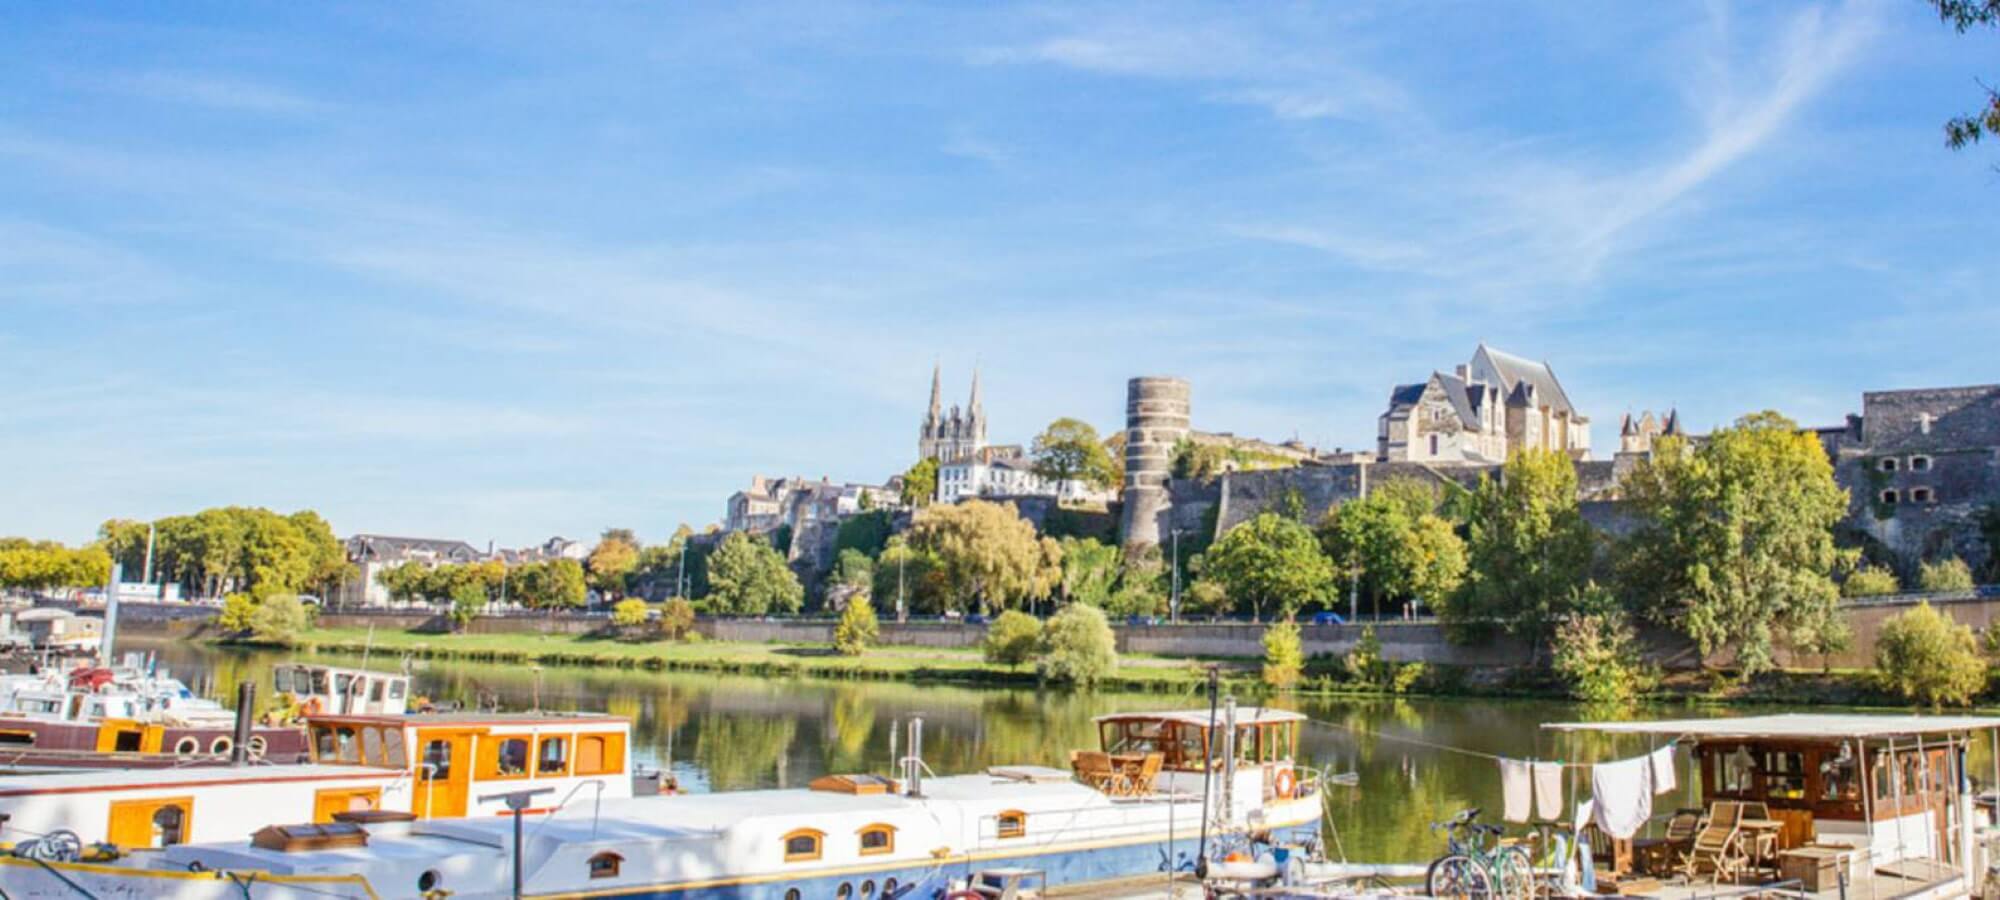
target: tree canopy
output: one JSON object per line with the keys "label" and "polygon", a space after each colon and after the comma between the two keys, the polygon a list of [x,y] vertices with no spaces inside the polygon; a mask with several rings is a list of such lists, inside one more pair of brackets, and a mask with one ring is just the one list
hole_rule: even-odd
{"label": "tree canopy", "polygon": [[954,609],[992,609],[1013,607],[1029,599],[1046,595],[1061,580],[1061,550],[1054,540],[1038,536],[1032,524],[1020,517],[1013,505],[971,500],[956,505],[933,507],[920,512],[908,534],[911,547],[930,553],[936,560]]}
{"label": "tree canopy", "polygon": [[1465,503],[1468,513],[1466,549],[1470,568],[1465,588],[1442,605],[1441,616],[1457,625],[1499,623],[1512,632],[1528,636],[1539,646],[1569,609],[1593,558],[1596,538],[1579,511],[1576,470],[1569,457],[1557,451],[1525,450],[1512,454],[1497,479],[1484,477]]}
{"label": "tree canopy", "polygon": [[1115,466],[1096,429],[1081,420],[1066,417],[1057,419],[1033,440],[1031,451],[1034,473],[1058,486],[1071,481],[1102,489],[1115,485]]}
{"label": "tree canopy", "polygon": [[804,593],[802,585],[779,552],[758,538],[742,532],[734,532],[725,537],[709,559],[708,576],[710,590],[704,599],[713,611],[721,614],[756,615],[797,612],[802,606]]}
{"label": "tree canopy", "polygon": [[1413,598],[1434,609],[1463,581],[1467,563],[1463,544],[1450,523],[1436,513],[1440,497],[1433,485],[1411,478],[1390,478],[1366,496],[1331,509],[1317,530],[1323,547],[1378,613],[1386,599],[1394,610]]}
{"label": "tree canopy", "polygon": [[628,577],[637,568],[640,550],[630,529],[609,529],[589,555],[587,563],[589,585],[608,598],[616,598],[626,593]]}
{"label": "tree canopy", "polygon": [[[1946,143],[1954,150],[1976,143],[1986,136],[2000,133],[2000,91],[1981,83],[1986,95],[1983,108],[1977,112],[1951,119],[1945,125]],[[1962,34],[1976,27],[2000,25],[2000,0],[1930,0],[1944,22]]]}
{"label": "tree canopy", "polygon": [[1260,617],[1267,606],[1273,607],[1280,618],[1289,618],[1305,605],[1325,598],[1337,573],[1333,562],[1326,556],[1309,528],[1287,517],[1267,512],[1235,527],[1218,539],[1203,556],[1203,578],[1216,580],[1230,597],[1250,604],[1254,616]]}
{"label": "tree canopy", "polygon": [[109,582],[112,556],[99,544],[73,549],[53,541],[32,542],[22,538],[0,538],[0,588],[43,590],[65,587],[101,587]]}
{"label": "tree canopy", "polygon": [[[215,596],[236,590],[260,595],[321,590],[352,574],[343,548],[324,519],[310,509],[284,515],[263,508],[225,507],[208,509],[191,516],[172,516],[154,521],[156,577],[177,581],[188,595]],[[147,534],[146,523],[112,519],[100,527],[100,539],[128,573],[137,577],[144,567]]]}
{"label": "tree canopy", "polygon": [[1790,629],[1823,621],[1840,594],[1832,575],[1844,556],[1835,546],[1832,529],[1847,510],[1847,493],[1836,484],[1828,458],[1815,436],[1773,411],[1747,415],[1694,447],[1676,438],[1665,438],[1625,482],[1624,490],[1640,526],[1624,541],[1621,571],[1627,596],[1661,619],[1677,624],[1707,654],[1731,645],[1745,674],[1773,667],[1773,643],[1789,636]]}
{"label": "tree canopy", "polygon": [[937,495],[939,463],[935,458],[926,458],[915,463],[904,473],[899,498],[904,505],[913,508],[929,505]]}

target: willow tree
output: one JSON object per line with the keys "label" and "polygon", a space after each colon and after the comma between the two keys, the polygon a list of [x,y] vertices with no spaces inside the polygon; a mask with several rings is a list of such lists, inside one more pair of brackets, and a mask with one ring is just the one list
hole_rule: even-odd
{"label": "willow tree", "polygon": [[1061,582],[1061,550],[1054,540],[1038,537],[1033,525],[1021,517],[1012,505],[973,500],[956,505],[932,507],[919,512],[907,536],[910,547],[933,557],[955,608],[986,611],[1013,607],[1033,598],[1043,596]]}
{"label": "willow tree", "polygon": [[1679,627],[1705,655],[1733,646],[1740,669],[1750,675],[1774,667],[1774,646],[1781,640],[1791,643],[1827,627],[1840,591],[1833,577],[1843,555],[1834,543],[1833,528],[1847,511],[1848,495],[1835,482],[1831,465],[1817,438],[1774,411],[1746,416],[1695,446],[1676,438],[1663,439],[1624,483],[1625,494],[1640,524],[1623,542],[1620,567],[1627,594],[1656,618]]}

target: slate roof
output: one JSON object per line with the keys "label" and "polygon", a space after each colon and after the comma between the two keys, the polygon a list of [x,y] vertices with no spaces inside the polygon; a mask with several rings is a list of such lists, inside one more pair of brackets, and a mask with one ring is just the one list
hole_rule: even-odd
{"label": "slate roof", "polygon": [[442,558],[455,558],[476,559],[484,555],[476,548],[463,540],[420,538],[362,534],[350,537],[347,542],[350,557],[383,560],[405,559],[420,553],[432,554]]}
{"label": "slate roof", "polygon": [[1574,417],[1575,411],[1566,393],[1550,367],[1545,363],[1534,362],[1490,347],[1481,343],[1477,352],[1485,356],[1504,381],[1502,388],[1511,399],[1521,395],[1521,384],[1528,384],[1554,412],[1569,412]]}

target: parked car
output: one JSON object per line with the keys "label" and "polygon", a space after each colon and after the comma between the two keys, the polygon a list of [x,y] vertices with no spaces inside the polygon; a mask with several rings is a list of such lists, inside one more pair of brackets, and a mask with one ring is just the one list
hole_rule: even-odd
{"label": "parked car", "polygon": [[1319,625],[1341,625],[1347,623],[1343,616],[1335,612],[1327,611],[1315,614],[1312,620],[1312,624]]}

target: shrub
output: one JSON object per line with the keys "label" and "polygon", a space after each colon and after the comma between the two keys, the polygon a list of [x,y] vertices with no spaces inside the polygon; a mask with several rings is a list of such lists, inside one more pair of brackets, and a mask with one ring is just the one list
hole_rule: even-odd
{"label": "shrub", "polygon": [[1877,640],[1876,657],[1877,678],[1884,687],[1913,702],[1934,707],[1966,705],[1984,689],[1988,672],[1971,628],[1955,623],[1925,602],[1885,623]]}
{"label": "shrub", "polygon": [[1893,573],[1885,569],[1871,566],[1864,566],[1850,575],[1842,584],[1842,596],[1851,598],[1888,595],[1896,593],[1901,589]]}
{"label": "shrub", "polygon": [[462,629],[477,617],[488,601],[488,596],[484,587],[477,583],[467,582],[453,587],[450,593],[451,606],[449,616],[455,628]]}
{"label": "shrub", "polygon": [[1920,566],[1919,579],[1920,588],[1927,592],[1965,592],[1973,590],[1975,586],[1973,577],[1969,567],[1964,561],[1954,556],[1931,562],[1925,562]]}
{"label": "shrub", "polygon": [[690,640],[696,636],[692,629],[695,622],[695,610],[693,604],[683,598],[673,598],[661,605],[659,625],[666,638],[680,640]]}
{"label": "shrub", "polygon": [[1397,663],[1387,660],[1382,653],[1382,646],[1373,626],[1365,626],[1357,645],[1341,661],[1351,682],[1371,688],[1400,694],[1406,692],[1424,674],[1425,666],[1421,663]]}
{"label": "shrub", "polygon": [[1106,612],[1121,619],[1132,617],[1151,618],[1161,613],[1168,599],[1159,589],[1154,580],[1150,578],[1128,576],[1114,593],[1110,595],[1105,605]]}
{"label": "shrub", "polygon": [[1273,625],[1266,629],[1262,642],[1264,654],[1261,676],[1264,683],[1279,690],[1290,690],[1298,682],[1304,666],[1304,656],[1299,626],[1294,621],[1288,620]]}
{"label": "shrub", "polygon": [[646,602],[637,598],[627,598],[615,604],[612,611],[611,620],[614,625],[621,628],[635,628],[644,625],[648,618],[648,608]]}
{"label": "shrub", "polygon": [[1085,604],[1070,604],[1048,620],[1043,630],[1041,646],[1042,655],[1038,662],[1038,673],[1043,680],[1088,686],[1115,670],[1117,664],[1115,637],[1103,612]]}
{"label": "shrub", "polygon": [[252,626],[252,618],[259,605],[250,595],[242,593],[236,593],[225,596],[222,609],[217,619],[217,625],[230,632],[242,632],[250,630]]}
{"label": "shrub", "polygon": [[1595,704],[1629,704],[1657,684],[1657,672],[1642,659],[1634,630],[1625,614],[1619,610],[1571,614],[1559,623],[1552,638],[1552,667],[1576,699]]}
{"label": "shrub", "polygon": [[834,632],[834,645],[837,651],[843,655],[858,656],[877,640],[879,632],[878,618],[866,593],[854,595],[841,615]]}
{"label": "shrub", "polygon": [[1009,610],[1002,613],[989,624],[982,646],[986,662],[1017,667],[1034,656],[1039,647],[1043,630],[1041,622],[1032,616],[1016,610]]}
{"label": "shrub", "polygon": [[250,616],[250,629],[257,639],[265,642],[288,645],[295,643],[310,626],[312,613],[295,595],[283,594],[267,597]]}

